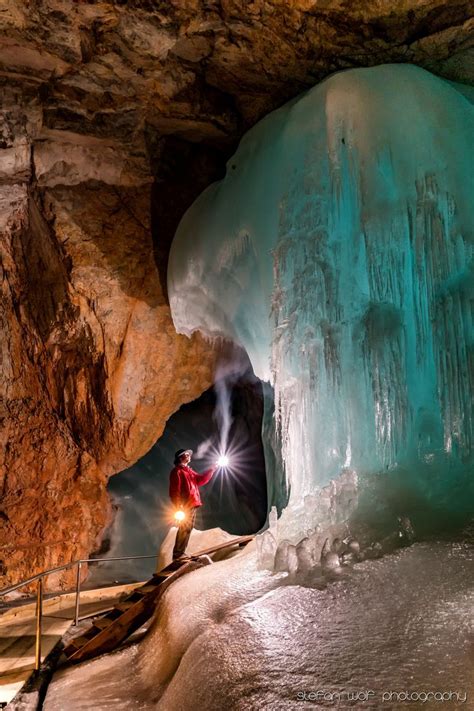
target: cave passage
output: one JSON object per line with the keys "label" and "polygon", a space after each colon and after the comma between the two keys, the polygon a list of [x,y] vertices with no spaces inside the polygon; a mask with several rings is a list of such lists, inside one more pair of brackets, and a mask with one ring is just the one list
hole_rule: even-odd
{"label": "cave passage", "polygon": [[[229,451],[236,452],[228,471],[219,471],[207,485],[200,490],[203,503],[197,514],[196,528],[201,530],[218,527],[237,535],[256,533],[265,523],[267,511],[267,488],[264,453],[262,441],[263,388],[248,362],[237,374],[224,373],[215,385],[194,401],[184,405],[169,419],[164,432],[149,452],[134,465],[109,479],[108,488],[115,510],[114,520],[104,536],[100,550],[92,557],[116,557],[132,555],[153,555],[157,552],[170,527],[172,506],[168,496],[169,473],[173,465],[174,453],[180,448],[191,448],[194,453],[191,466],[201,473],[214,462],[213,453],[220,448],[219,413],[229,405]],[[123,583],[147,578],[154,572],[157,561],[150,559],[96,564],[91,569],[85,587],[90,588],[119,581]]]}

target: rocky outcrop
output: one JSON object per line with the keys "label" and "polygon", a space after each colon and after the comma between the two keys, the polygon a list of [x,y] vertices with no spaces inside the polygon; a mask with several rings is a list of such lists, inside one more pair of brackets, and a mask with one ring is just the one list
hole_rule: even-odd
{"label": "rocky outcrop", "polygon": [[0,585],[91,551],[110,514],[105,489],[107,477],[136,461],[160,435],[167,417],[181,405],[199,395],[212,381],[216,350],[196,337],[191,342],[175,334],[167,303],[165,278],[168,249],[179,217],[200,191],[221,174],[226,160],[243,131],[267,112],[337,69],[386,62],[413,62],[450,79],[472,82],[474,75],[473,0],[356,1],[334,0],[194,0],[87,2],[5,0],[0,9],[0,83],[2,94],[0,129],[0,200],[2,323],[0,482]]}
{"label": "rocky outcrop", "polygon": [[95,546],[110,513],[105,488],[108,475],[128,467],[150,448],[162,431],[168,416],[183,403],[193,399],[212,383],[216,352],[199,338],[189,340],[176,334],[154,261],[150,222],[150,177],[145,164],[123,162],[122,154],[94,140],[76,142],[50,151],[36,112],[10,109],[4,114],[5,140],[9,160],[2,162],[3,174],[0,189],[2,229],[2,282],[1,454],[0,555],[4,583],[26,577],[33,571],[87,555]]}

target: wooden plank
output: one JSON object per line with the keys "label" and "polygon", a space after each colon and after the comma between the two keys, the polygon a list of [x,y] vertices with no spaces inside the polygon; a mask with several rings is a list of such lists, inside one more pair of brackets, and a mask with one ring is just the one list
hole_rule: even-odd
{"label": "wooden plank", "polygon": [[122,612],[126,612],[129,608],[133,606],[133,602],[127,601],[125,601],[114,605],[114,609],[120,610]]}
{"label": "wooden plank", "polygon": [[78,648],[83,646],[89,642],[90,640],[87,638],[83,636],[78,636],[71,640],[71,645]]}
{"label": "wooden plank", "polygon": [[154,591],[158,586],[160,583],[157,582],[156,584],[149,584],[142,586],[144,587],[137,588],[137,592],[141,594],[147,594]]}
{"label": "wooden plank", "polygon": [[113,624],[114,620],[108,617],[103,617],[97,619],[93,621],[93,625],[101,629],[104,629]]}

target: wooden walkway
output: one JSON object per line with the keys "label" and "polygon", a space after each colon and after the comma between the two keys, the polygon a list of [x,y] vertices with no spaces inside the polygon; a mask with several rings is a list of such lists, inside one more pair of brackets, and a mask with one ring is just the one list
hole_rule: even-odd
{"label": "wooden walkway", "polygon": [[[7,703],[14,697],[33,672],[35,663],[35,654],[36,626],[35,617],[36,603],[29,603],[7,609],[0,617],[0,705]],[[56,644],[73,624],[75,609],[75,592],[49,598],[43,601],[42,647],[43,658],[49,654]],[[131,584],[81,592],[81,616],[86,616],[106,611],[112,607],[120,597],[128,594],[137,584]]]}
{"label": "wooden walkway", "polygon": [[225,549],[238,549],[251,541],[255,536],[241,536],[197,552],[184,561],[174,561],[162,570],[154,574],[152,578],[143,585],[135,588],[126,598],[118,603],[105,616],[94,619],[90,628],[77,637],[71,640],[64,650],[64,654],[71,663],[80,662],[98,655],[109,652],[116,648],[131,634],[138,629],[153,615],[157,602],[171,583],[183,575],[205,565],[212,563],[210,556]]}

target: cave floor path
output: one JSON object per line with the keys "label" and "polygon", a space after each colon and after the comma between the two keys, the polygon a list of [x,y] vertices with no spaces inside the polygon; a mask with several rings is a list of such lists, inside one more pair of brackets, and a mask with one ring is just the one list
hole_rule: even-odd
{"label": "cave floor path", "polygon": [[[9,607],[0,614],[0,707],[11,701],[33,673],[35,664],[36,624],[35,612],[36,602],[28,602],[19,606]],[[75,593],[66,593],[43,600],[43,607],[41,647],[43,660],[53,649],[58,642],[73,625],[75,612]],[[109,609],[121,595],[136,587],[137,583],[123,585],[81,592],[81,600],[80,613],[82,618]]]}

